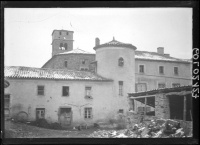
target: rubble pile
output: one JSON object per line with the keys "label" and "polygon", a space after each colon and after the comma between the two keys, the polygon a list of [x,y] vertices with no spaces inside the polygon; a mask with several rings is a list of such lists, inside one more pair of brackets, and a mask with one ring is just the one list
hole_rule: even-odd
{"label": "rubble pile", "polygon": [[156,120],[152,120],[148,123],[149,122],[143,122],[138,124],[134,124],[134,125],[130,127],[130,125],[127,129],[119,130],[98,130],[89,135],[89,137],[98,138],[175,138],[192,137],[192,135],[185,134],[185,133],[181,127],[180,122],[174,120],[166,119],[168,120],[162,119],[154,119]]}

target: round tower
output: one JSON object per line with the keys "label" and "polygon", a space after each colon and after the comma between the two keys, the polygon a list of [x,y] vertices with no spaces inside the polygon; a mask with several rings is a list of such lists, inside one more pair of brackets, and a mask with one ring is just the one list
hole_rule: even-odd
{"label": "round tower", "polygon": [[52,33],[52,56],[56,55],[56,54],[65,52],[73,50],[73,33],[74,33],[73,31],[63,30],[54,30]]}
{"label": "round tower", "polygon": [[113,40],[107,43],[103,44],[96,43],[97,45],[93,48],[96,52],[97,69],[97,74],[110,79],[114,80],[113,92],[114,96],[112,97],[115,97],[120,98],[115,102],[118,108],[125,109],[123,110],[128,110],[130,106],[128,97],[128,93],[135,92],[135,53],[136,47],[131,44],[128,44],[117,41],[116,41],[113,36]]}

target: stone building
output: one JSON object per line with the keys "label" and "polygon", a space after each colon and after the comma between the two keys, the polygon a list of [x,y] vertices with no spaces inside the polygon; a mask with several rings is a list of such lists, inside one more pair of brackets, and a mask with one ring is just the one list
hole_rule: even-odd
{"label": "stone building", "polygon": [[138,107],[141,107],[143,103],[139,101],[133,101],[129,99],[128,94],[129,93],[144,91],[160,88],[180,86],[191,84],[191,61],[170,57],[170,55],[164,53],[164,48],[159,47],[156,52],[140,51],[136,50],[137,48],[131,44],[123,43],[114,39],[108,43],[100,44],[99,38],[95,38],[95,45],[94,49],[97,53],[90,53],[80,49],[73,49],[73,31],[61,30],[54,30],[52,34],[52,58],[45,63],[41,68],[19,67],[5,67],[5,76],[11,85],[7,88],[5,88],[5,94],[10,102],[10,116],[17,116],[21,111],[26,112],[28,120],[34,120],[40,118],[44,118],[51,122],[60,122],[63,126],[68,125],[75,125],[81,123],[95,123],[103,120],[109,122],[109,120],[115,118],[116,114],[121,113],[126,114],[131,108],[138,111]]}

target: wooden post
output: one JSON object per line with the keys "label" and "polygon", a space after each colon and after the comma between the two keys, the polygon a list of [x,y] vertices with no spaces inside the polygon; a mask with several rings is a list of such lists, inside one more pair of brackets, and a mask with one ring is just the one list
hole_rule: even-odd
{"label": "wooden post", "polygon": [[183,109],[183,119],[185,122],[186,118],[186,96],[184,96],[184,102],[183,106],[184,104]]}
{"label": "wooden post", "polygon": [[144,119],[145,119],[146,114],[146,110],[147,98],[145,96],[145,106]]}

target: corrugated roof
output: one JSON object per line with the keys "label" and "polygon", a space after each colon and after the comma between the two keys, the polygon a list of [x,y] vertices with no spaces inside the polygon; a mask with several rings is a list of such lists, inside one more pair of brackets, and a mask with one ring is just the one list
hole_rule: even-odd
{"label": "corrugated roof", "polygon": [[76,48],[78,49],[73,49],[73,50],[61,53],[60,53],[56,55],[65,54],[95,54],[90,52],[89,52]]}
{"label": "corrugated roof", "polygon": [[112,46],[113,47],[124,47],[131,48],[135,50],[138,49],[136,47],[131,44],[125,43],[120,42],[116,40],[113,38],[113,40],[104,44],[99,45],[94,47],[93,49],[95,50],[99,48]]}
{"label": "corrugated roof", "polygon": [[185,59],[180,59],[168,56],[169,55],[162,55],[155,52],[141,51],[135,51],[135,58],[137,59],[152,60],[157,60],[168,61],[183,62],[191,62],[191,60]]}
{"label": "corrugated roof", "polygon": [[166,88],[162,88],[151,90],[140,92],[132,93],[128,93],[129,95],[129,97],[135,97],[149,95],[153,95],[159,93],[165,93],[172,92],[187,91],[185,90],[190,91],[192,91],[192,86],[190,85],[186,85],[188,86],[181,86]]}
{"label": "corrugated roof", "polygon": [[60,69],[55,69],[37,68],[30,67],[14,66],[5,66],[4,69],[4,73],[5,77],[12,78],[30,78],[47,79],[72,80],[76,80],[93,81],[112,81],[112,80],[104,78],[91,72],[83,71],[68,70]]}

